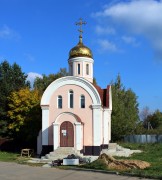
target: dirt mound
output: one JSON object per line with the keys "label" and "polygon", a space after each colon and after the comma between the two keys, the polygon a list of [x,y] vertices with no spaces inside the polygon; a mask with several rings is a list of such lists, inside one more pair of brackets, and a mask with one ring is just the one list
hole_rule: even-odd
{"label": "dirt mound", "polygon": [[106,154],[101,154],[99,157],[99,159],[103,160],[104,162],[108,167],[108,168],[120,170],[135,169],[144,169],[150,166],[151,165],[147,162],[139,160],[117,160],[114,158]]}

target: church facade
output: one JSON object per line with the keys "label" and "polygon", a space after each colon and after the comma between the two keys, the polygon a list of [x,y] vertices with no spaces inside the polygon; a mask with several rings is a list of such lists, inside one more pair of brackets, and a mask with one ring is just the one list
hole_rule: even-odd
{"label": "church facade", "polygon": [[58,147],[74,147],[78,151],[84,155],[99,155],[102,149],[107,148],[109,143],[111,139],[111,117],[112,105],[111,86],[108,85],[105,89],[102,89],[98,86],[93,84],[93,66],[94,62],[92,53],[90,49],[83,44],[82,39],[82,34],[79,37],[79,43],[75,47],[70,50],[69,55],[68,63],[69,67],[69,76],[57,79],[48,86],[43,95],[41,100],[42,116],[42,154],[45,154],[51,151],[55,151]]}

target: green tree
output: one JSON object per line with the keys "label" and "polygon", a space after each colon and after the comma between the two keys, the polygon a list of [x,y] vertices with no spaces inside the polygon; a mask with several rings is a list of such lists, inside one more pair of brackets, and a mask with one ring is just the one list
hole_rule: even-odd
{"label": "green tree", "polygon": [[58,73],[54,74],[50,74],[47,76],[43,74],[43,78],[41,78],[37,77],[35,80],[34,85],[34,89],[38,89],[41,95],[42,95],[45,90],[49,85],[50,84],[57,79],[65,76],[68,76],[68,72],[67,72],[66,68],[60,68],[60,71]]}
{"label": "green tree", "polygon": [[159,129],[157,128],[162,127],[162,112],[161,112],[158,110],[157,110],[153,113],[148,115],[145,119],[143,123],[145,128],[148,129]]}
{"label": "green tree", "polygon": [[0,136],[3,136],[7,134],[7,111],[8,105],[7,107],[8,102],[7,98],[10,94],[12,91],[16,91],[24,87],[25,87],[29,86],[29,82],[26,82],[27,75],[24,74],[26,73],[23,73],[20,67],[20,66],[15,63],[12,65],[10,65],[7,61],[3,61],[0,65]]}
{"label": "green tree", "polygon": [[8,98],[8,103],[9,109],[7,113],[8,114],[9,122],[8,128],[11,131],[14,138],[28,142],[30,142],[34,140],[36,143],[36,138],[40,129],[41,129],[41,113],[40,102],[40,98],[38,90],[31,90],[28,88],[23,88],[18,91],[16,91],[12,92]]}
{"label": "green tree", "polygon": [[137,97],[134,92],[130,89],[126,90],[122,83],[121,84],[121,79],[120,75],[118,75],[116,81],[113,83],[112,84],[112,108],[112,140],[114,141],[119,140],[125,135],[131,134],[135,129],[139,120],[138,113],[138,106]]}
{"label": "green tree", "polygon": [[97,81],[95,77],[93,79],[93,84],[96,85],[97,85]]}

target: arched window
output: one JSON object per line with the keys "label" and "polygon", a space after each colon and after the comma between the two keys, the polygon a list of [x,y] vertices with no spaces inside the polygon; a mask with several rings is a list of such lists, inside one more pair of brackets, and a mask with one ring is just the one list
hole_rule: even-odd
{"label": "arched window", "polygon": [[73,92],[71,89],[69,92],[69,107],[72,108],[73,108],[73,103],[74,105],[73,100],[74,102]]}
{"label": "arched window", "polygon": [[81,95],[80,100],[80,106],[81,108],[85,108],[85,96],[83,95]]}
{"label": "arched window", "polygon": [[89,75],[89,64],[86,64],[86,75]]}
{"label": "arched window", "polygon": [[58,98],[58,108],[61,109],[62,107],[62,96],[59,95]]}
{"label": "arched window", "polygon": [[78,64],[78,73],[80,76],[80,64]]}

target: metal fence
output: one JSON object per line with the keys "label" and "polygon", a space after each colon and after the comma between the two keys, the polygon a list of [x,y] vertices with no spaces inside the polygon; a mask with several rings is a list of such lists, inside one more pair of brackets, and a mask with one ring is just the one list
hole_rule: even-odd
{"label": "metal fence", "polygon": [[157,143],[162,143],[162,135],[127,135],[129,136],[125,136],[124,139],[125,142],[138,143],[155,143],[159,142]]}

